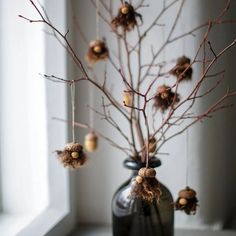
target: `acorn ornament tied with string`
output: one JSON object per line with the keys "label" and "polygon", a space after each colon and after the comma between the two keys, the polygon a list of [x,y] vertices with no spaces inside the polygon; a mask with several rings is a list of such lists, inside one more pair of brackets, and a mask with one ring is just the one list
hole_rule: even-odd
{"label": "acorn ornament tied with string", "polygon": [[85,137],[84,144],[85,149],[89,152],[93,152],[97,149],[98,143],[98,136],[94,133],[96,132],[92,132],[88,133]]}
{"label": "acorn ornament tied with string", "polygon": [[167,110],[170,107],[175,104],[179,102],[180,98],[179,99],[179,94],[172,91],[170,87],[165,85],[164,85],[157,87],[157,92],[155,97],[154,100],[155,100],[154,105],[157,109],[159,109],[163,112]]}
{"label": "acorn ornament tied with string", "polygon": [[155,201],[153,200],[159,201],[161,194],[160,185],[156,178],[155,179],[156,173],[155,169],[148,167],[144,167],[139,170],[138,175],[135,179],[130,196],[132,198],[140,198],[143,200],[150,202]]}
{"label": "acorn ornament tied with string", "polygon": [[148,145],[148,149],[149,153],[154,153],[156,151],[157,145],[157,141],[155,137],[152,137],[150,134]]}
{"label": "acorn ornament tied with string", "polygon": [[97,39],[97,40],[92,41],[90,42],[88,51],[85,57],[88,63],[92,65],[99,61],[104,60],[108,58],[109,53],[108,49],[104,40]]}
{"label": "acorn ornament tied with string", "polygon": [[77,143],[69,143],[65,146],[64,150],[58,150],[56,151],[59,159],[65,167],[74,168],[79,168],[84,164],[87,159],[86,155],[83,151],[83,147],[81,144]]}
{"label": "acorn ornament tied with string", "polygon": [[190,188],[191,187],[186,187],[186,188],[180,191],[178,195],[179,195],[178,198],[175,203],[175,209],[178,210],[184,211],[184,212],[189,215],[193,215],[197,212],[196,211],[198,204],[198,200],[196,197],[196,191]]}
{"label": "acorn ornament tied with string", "polygon": [[192,77],[193,70],[191,66],[191,62],[190,58],[186,57],[187,56],[183,56],[179,58],[178,58],[175,66],[172,70],[171,68],[170,74],[171,74],[177,77],[177,80],[181,81],[184,80],[190,80]]}
{"label": "acorn ornament tied with string", "polygon": [[130,106],[128,107],[132,106],[133,99],[132,94],[131,92],[125,91],[123,94],[123,104],[126,106]]}
{"label": "acorn ornament tied with string", "polygon": [[124,31],[129,31],[133,29],[137,24],[137,22],[136,18],[139,17],[142,22],[142,18],[141,14],[137,13],[132,5],[127,2],[126,2],[120,6],[117,16],[112,20],[111,25],[113,29],[114,30],[115,30],[119,27],[123,28]]}

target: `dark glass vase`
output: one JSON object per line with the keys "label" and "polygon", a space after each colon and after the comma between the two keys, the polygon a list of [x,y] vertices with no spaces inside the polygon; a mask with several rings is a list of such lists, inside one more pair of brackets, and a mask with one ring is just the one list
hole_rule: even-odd
{"label": "dark glass vase", "polygon": [[[131,178],[126,181],[115,193],[113,197],[112,204],[113,228],[113,236],[174,236],[174,217],[173,200],[172,196],[170,192],[164,185],[160,183],[160,186],[162,193],[159,203],[155,201],[151,202],[144,201],[139,198],[133,199],[130,198],[129,195],[131,191],[131,185],[137,175],[140,168],[145,166],[145,164],[136,162],[130,159],[126,159],[124,162],[125,167],[132,170]],[[161,165],[160,159],[155,158],[150,161],[149,166],[155,168]]]}

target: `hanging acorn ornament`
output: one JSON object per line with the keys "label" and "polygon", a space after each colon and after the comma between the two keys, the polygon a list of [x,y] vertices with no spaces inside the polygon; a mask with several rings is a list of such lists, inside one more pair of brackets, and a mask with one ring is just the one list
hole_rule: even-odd
{"label": "hanging acorn ornament", "polygon": [[193,70],[191,66],[190,67],[191,62],[190,58],[186,57],[187,56],[183,56],[179,58],[178,58],[175,66],[172,70],[171,68],[170,74],[171,74],[177,77],[178,81],[186,80],[190,80],[192,77]]}
{"label": "hanging acorn ornament", "polygon": [[93,152],[97,149],[98,143],[98,136],[94,133],[96,132],[91,132],[87,134],[86,134],[84,142],[84,146],[87,151],[89,152]]}
{"label": "hanging acorn ornament", "polygon": [[148,149],[149,153],[154,153],[156,151],[157,145],[157,141],[155,137],[152,137],[150,134],[148,145]]}
{"label": "hanging acorn ornament", "polygon": [[126,106],[130,106],[128,107],[132,106],[133,100],[132,93],[130,92],[125,91],[123,94],[123,104]]}
{"label": "hanging acorn ornament", "polygon": [[130,196],[132,198],[140,198],[146,201],[151,202],[154,200],[159,201],[161,194],[160,185],[156,178],[155,179],[156,173],[155,169],[148,167],[143,167],[145,168],[141,168],[138,173],[138,176],[136,176],[134,184],[133,184]]}
{"label": "hanging acorn ornament", "polygon": [[109,53],[108,49],[104,40],[97,39],[97,40],[92,41],[90,42],[88,51],[85,57],[88,63],[92,65],[99,61],[104,60],[108,58]]}
{"label": "hanging acorn ornament", "polygon": [[159,109],[163,112],[167,110],[173,103],[175,104],[179,102],[180,98],[179,99],[179,94],[172,91],[170,87],[165,85],[161,85],[163,86],[159,86],[157,89],[156,95],[154,99],[154,106],[158,109]]}
{"label": "hanging acorn ornament", "polygon": [[127,2],[126,2],[120,6],[117,16],[112,20],[111,25],[113,30],[117,30],[118,26],[119,27],[123,28],[124,31],[131,31],[137,24],[136,16],[137,17],[139,17],[142,22],[142,18],[141,14],[137,13],[132,5]]}
{"label": "hanging acorn ornament", "polygon": [[78,143],[69,143],[65,146],[64,150],[57,150],[56,152],[58,156],[59,159],[64,166],[64,167],[75,168],[79,168],[84,164],[87,159],[87,158],[84,152],[83,151],[83,146]]}
{"label": "hanging acorn ornament", "polygon": [[196,210],[198,205],[198,200],[196,197],[196,191],[187,186],[187,187],[179,192],[178,197],[178,198],[175,203],[175,209],[178,210],[184,211],[185,213],[189,215],[193,215],[196,214]]}

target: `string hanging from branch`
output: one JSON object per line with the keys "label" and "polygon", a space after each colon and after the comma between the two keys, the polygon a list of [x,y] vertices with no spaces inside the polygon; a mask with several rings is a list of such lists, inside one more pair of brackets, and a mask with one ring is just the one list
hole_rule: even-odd
{"label": "string hanging from branch", "polygon": [[174,205],[176,210],[184,211],[186,214],[191,215],[192,215],[196,214],[198,204],[198,200],[196,196],[196,191],[188,186],[189,178],[189,137],[188,130],[186,130],[186,172],[186,187],[183,189],[179,191],[177,200],[176,201]]}
{"label": "string hanging from branch", "polygon": [[[162,35],[161,33],[162,37],[162,44],[164,44],[166,39],[164,38],[166,37],[165,28],[164,26],[161,27]],[[163,59],[164,64],[166,60],[166,51],[164,48],[162,53]],[[163,82],[164,86],[166,82],[165,76],[162,77]],[[165,1],[164,0],[163,5],[165,5]]]}
{"label": "string hanging from branch", "polygon": [[[170,70],[170,74],[176,77],[178,81],[178,82],[190,80],[192,79],[193,70],[191,64],[191,60],[189,57],[185,56],[186,54],[186,46],[185,39],[184,37],[181,43],[182,43],[183,56],[178,58],[177,57],[176,65]],[[183,18],[183,16],[181,16],[181,28],[184,33],[185,30],[185,21]]]}
{"label": "string hanging from branch", "polygon": [[71,124],[72,132],[72,142],[75,143],[75,124],[74,126],[75,120],[75,91],[76,93],[75,88],[75,84],[73,80],[72,83],[70,85],[71,102],[71,113],[72,119],[70,120],[72,120]]}
{"label": "string hanging from branch", "polygon": [[[90,47],[87,56],[87,61],[91,64],[95,63],[100,60],[104,59],[109,56],[108,55],[108,50],[106,46],[104,41],[100,40],[99,19],[100,19],[99,15],[100,11],[100,4],[99,0],[96,0],[96,40],[90,43]],[[84,145],[85,149],[89,152],[93,152],[97,149],[98,143],[98,137],[94,130],[90,130],[85,136],[84,141]],[[94,90],[94,85],[89,83],[88,87],[89,103],[90,108],[92,108],[94,108],[94,102],[95,104],[94,95],[95,91]],[[94,116],[94,112],[90,109],[89,112],[89,127],[95,127],[94,125],[94,121],[95,117]]]}
{"label": "string hanging from branch", "polygon": [[83,150],[83,146],[79,143],[75,142],[75,91],[76,93],[75,81],[70,81],[69,86],[70,86],[71,114],[71,126],[72,142],[67,144],[63,150],[57,150],[56,152],[58,156],[59,159],[64,166],[64,167],[75,168],[79,168],[86,162],[87,158],[87,157]]}
{"label": "string hanging from branch", "polygon": [[[179,191],[177,200],[176,201],[174,205],[176,210],[184,211],[187,215],[192,215],[196,214],[198,203],[198,198],[197,200],[196,194],[197,194],[195,190],[189,187],[189,169],[190,165],[189,160],[190,157],[189,152],[189,132],[188,128],[185,132],[185,147],[186,153],[185,151],[186,163],[186,173],[185,177],[186,187],[183,189]],[[176,76],[178,82],[180,82],[184,80],[191,80],[192,78],[192,73],[193,71],[191,66],[191,62],[190,58],[186,57],[185,54],[186,54],[185,39],[182,39],[182,44],[183,56],[177,59],[177,63],[175,67],[169,73],[175,76]],[[182,29],[184,32],[185,26],[185,21],[184,21],[181,16]]]}
{"label": "string hanging from branch", "polygon": [[[85,150],[89,152],[93,152],[97,149],[98,145],[98,136],[94,130],[93,129],[89,129],[91,130],[85,135],[84,142],[84,144]],[[88,87],[89,104],[89,108],[94,108],[95,106],[95,101],[94,97],[95,93],[94,86],[91,84],[89,84]],[[89,109],[89,127],[95,127],[94,120],[95,122],[95,114],[93,110],[91,109]]]}
{"label": "string hanging from branch", "polygon": [[96,39],[98,40],[100,37],[100,35],[99,32],[100,34],[99,29],[99,19],[100,19],[99,15],[100,5],[99,0],[96,0]]}

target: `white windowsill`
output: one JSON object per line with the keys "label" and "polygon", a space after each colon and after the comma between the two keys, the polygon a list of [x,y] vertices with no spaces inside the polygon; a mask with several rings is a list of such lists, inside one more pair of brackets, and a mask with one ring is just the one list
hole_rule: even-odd
{"label": "white windowsill", "polygon": [[[69,236],[112,236],[111,227],[91,226],[78,226],[79,229]],[[236,231],[218,231],[198,230],[192,230],[180,229],[176,229],[175,234],[175,236],[234,236],[236,235]]]}
{"label": "white windowsill", "polygon": [[52,228],[67,216],[68,212],[69,211],[53,208],[48,208],[41,212],[42,213],[36,215],[32,214],[25,215],[19,214],[20,215],[14,214],[0,214],[0,228],[1,236],[32,236],[30,235],[39,236],[46,235]]}
{"label": "white windowsill", "polygon": [[33,215],[26,215],[18,214],[20,215],[14,214],[1,213],[0,216],[0,231],[2,236],[16,235],[25,225],[28,225],[33,218]]}

